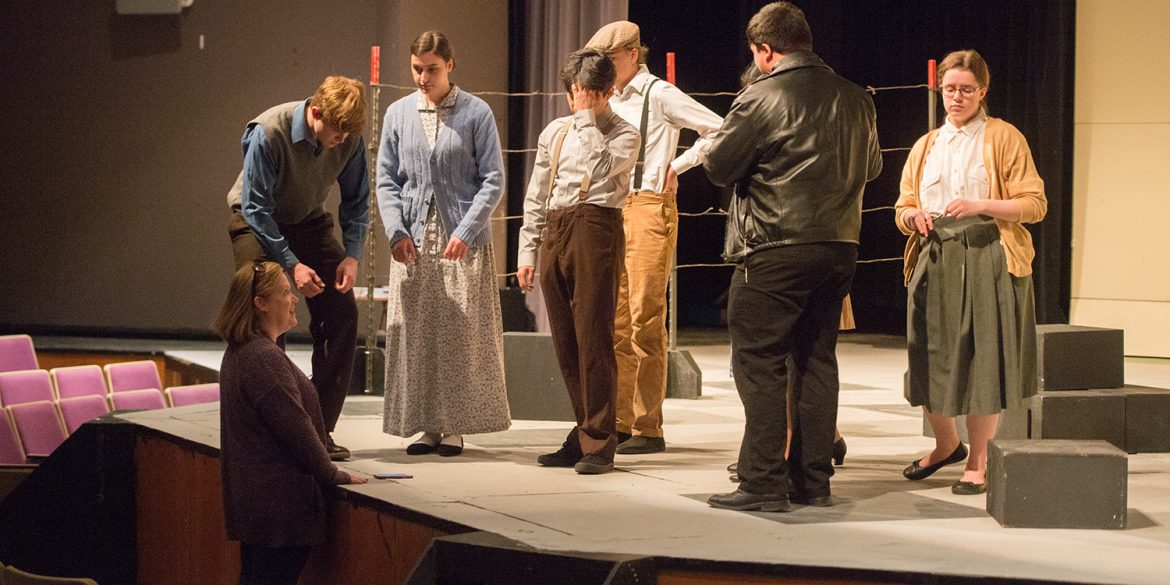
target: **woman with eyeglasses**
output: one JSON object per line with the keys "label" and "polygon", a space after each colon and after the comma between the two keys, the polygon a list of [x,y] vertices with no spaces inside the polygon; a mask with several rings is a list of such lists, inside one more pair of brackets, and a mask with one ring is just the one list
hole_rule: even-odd
{"label": "woman with eyeglasses", "polygon": [[283,269],[274,262],[254,262],[241,267],[233,277],[227,297],[212,327],[228,344],[220,369],[221,468],[226,531],[229,538],[240,542],[240,584],[296,584],[313,546],[326,541],[326,519],[322,485],[367,483],[363,477],[353,477],[337,468],[327,453],[325,427],[315,387],[275,342],[297,323],[295,308],[298,300]]}
{"label": "woman with eyeglasses", "polygon": [[418,90],[396,101],[386,110],[378,158],[376,192],[392,253],[386,339],[384,432],[403,438],[422,433],[405,451],[411,455],[456,456],[463,451],[463,435],[507,430],[511,422],[504,381],[502,320],[492,241],[491,215],[501,198],[503,174],[500,142],[492,110],[484,101],[458,88],[449,77],[456,64],[448,40],[441,32],[425,31],[410,45],[410,67]]}
{"label": "woman with eyeglasses", "polygon": [[[996,433],[1000,411],[1037,393],[1034,295],[1031,276],[1034,253],[1031,237],[1023,224],[1040,222],[1048,209],[1043,186],[1024,136],[1010,123],[987,115],[988,65],[975,50],[948,53],[937,69],[946,117],[944,125],[920,138],[913,147],[903,170],[895,217],[897,227],[909,237],[905,258],[905,276],[908,289],[908,322],[909,376],[906,391],[910,404],[922,407],[936,438],[935,450],[904,468],[903,475],[910,480],[922,480],[944,466],[967,460],[961,479],[951,487],[954,494],[971,495],[986,492],[987,443]],[[970,450],[961,442],[955,426],[957,416],[965,416]]]}

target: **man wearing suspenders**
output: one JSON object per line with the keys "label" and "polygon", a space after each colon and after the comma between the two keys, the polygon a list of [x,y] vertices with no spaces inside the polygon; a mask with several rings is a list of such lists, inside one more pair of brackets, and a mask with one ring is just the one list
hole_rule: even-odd
{"label": "man wearing suspenders", "polygon": [[539,248],[540,282],[549,318],[554,347],[578,424],[569,433],[560,451],[539,456],[539,464],[550,467],[574,467],[579,474],[598,474],[611,471],[618,440],[615,424],[616,361],[613,351],[613,327],[624,246],[621,209],[629,192],[629,178],[641,141],[636,129],[614,113],[607,101],[612,94],[615,75],[613,63],[602,52],[585,50],[571,54],[561,73],[573,115],[554,120],[539,135],[536,159],[524,201],[524,223],[520,231],[517,264],[519,285],[526,291],[532,290]]}
{"label": "man wearing suspenders", "polygon": [[[618,366],[617,431],[622,441],[617,448],[617,454],[644,454],[664,451],[662,406],[666,393],[668,352],[666,324],[666,302],[667,284],[677,242],[677,215],[676,196],[679,174],[704,162],[713,137],[723,119],[668,82],[651,74],[645,64],[647,48],[641,44],[639,27],[630,21],[618,21],[602,27],[585,46],[608,54],[616,70],[615,92],[609,103],[615,113],[639,129],[643,142],[630,178],[630,194],[622,211],[626,246],[615,324],[615,352]],[[693,146],[676,156],[681,128],[693,129],[700,136]]]}

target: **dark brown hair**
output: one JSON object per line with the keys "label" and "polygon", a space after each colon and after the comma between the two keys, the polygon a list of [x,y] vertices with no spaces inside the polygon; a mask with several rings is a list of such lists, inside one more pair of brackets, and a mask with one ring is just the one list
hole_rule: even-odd
{"label": "dark brown hair", "polygon": [[802,10],[787,1],[779,1],[764,6],[750,19],[746,31],[747,40],[756,47],[766,44],[774,51],[783,54],[799,51],[812,51],[812,34]]}
{"label": "dark brown hair", "polygon": [[453,58],[453,53],[448,40],[442,32],[436,31],[424,31],[414,40],[410,46],[410,54],[419,58],[423,55],[432,53],[440,57],[445,62],[451,62]]}
{"label": "dark brown hair", "polygon": [[614,86],[616,78],[616,71],[612,62],[605,53],[592,49],[584,49],[572,53],[561,70],[560,76],[566,90],[571,92],[571,85],[576,84],[585,89],[597,91],[604,93]]}

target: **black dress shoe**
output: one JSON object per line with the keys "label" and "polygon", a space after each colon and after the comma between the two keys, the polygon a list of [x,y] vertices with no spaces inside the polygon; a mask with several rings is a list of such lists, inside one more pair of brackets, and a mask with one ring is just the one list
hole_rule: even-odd
{"label": "black dress shoe", "polygon": [[663,452],[666,450],[664,438],[660,437],[632,436],[631,438],[619,444],[616,449],[616,453],[621,454],[646,454]]}
{"label": "black dress shoe", "polygon": [[741,511],[785,512],[791,509],[787,494],[774,493],[768,494],[755,494],[738,489],[733,492],[725,494],[716,494],[709,497],[708,501],[709,505],[716,508]]}
{"label": "black dress shoe", "polygon": [[347,461],[351,456],[350,450],[342,446],[335,444],[330,434],[327,434],[326,443],[326,449],[330,459],[333,461]]}
{"label": "black dress shoe", "polygon": [[832,495],[814,496],[795,494],[790,494],[790,500],[794,503],[815,507],[830,507],[835,505],[836,501]]}
{"label": "black dress shoe", "polygon": [[959,445],[947,458],[928,466],[924,467],[920,465],[921,458],[913,462],[903,470],[903,474],[907,479],[917,481],[928,477],[940,469],[945,466],[963,461],[968,455],[968,451],[965,445],[961,441]]}
{"label": "black dress shoe", "polygon": [[843,466],[844,461],[847,450],[847,446],[843,437],[834,442],[833,447],[833,461],[836,466]]}
{"label": "black dress shoe", "polygon": [[583,455],[580,449],[566,441],[558,451],[551,453],[541,455],[536,459],[541,466],[554,467],[574,467],[578,461],[582,459]]}
{"label": "black dress shoe", "polygon": [[976,495],[984,493],[987,491],[987,486],[986,482],[978,484],[971,482],[959,481],[952,485],[952,493],[956,495]]}
{"label": "black dress shoe", "polygon": [[618,443],[620,445],[634,436],[629,433],[622,432],[618,431],[617,433]]}

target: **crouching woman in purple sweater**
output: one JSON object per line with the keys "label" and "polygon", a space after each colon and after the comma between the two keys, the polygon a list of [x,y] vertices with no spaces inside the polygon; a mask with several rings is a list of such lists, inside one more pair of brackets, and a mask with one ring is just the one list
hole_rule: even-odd
{"label": "crouching woman in purple sweater", "polygon": [[241,542],[240,584],[296,584],[312,547],[326,541],[326,518],[322,486],[367,482],[364,478],[352,477],[332,464],[325,447],[325,429],[315,387],[276,343],[276,339],[297,324],[295,309],[298,299],[280,265],[270,262],[257,262],[243,266],[234,276],[225,302],[212,327],[229,344],[220,369],[221,412],[221,464],[226,531],[229,538]]}

